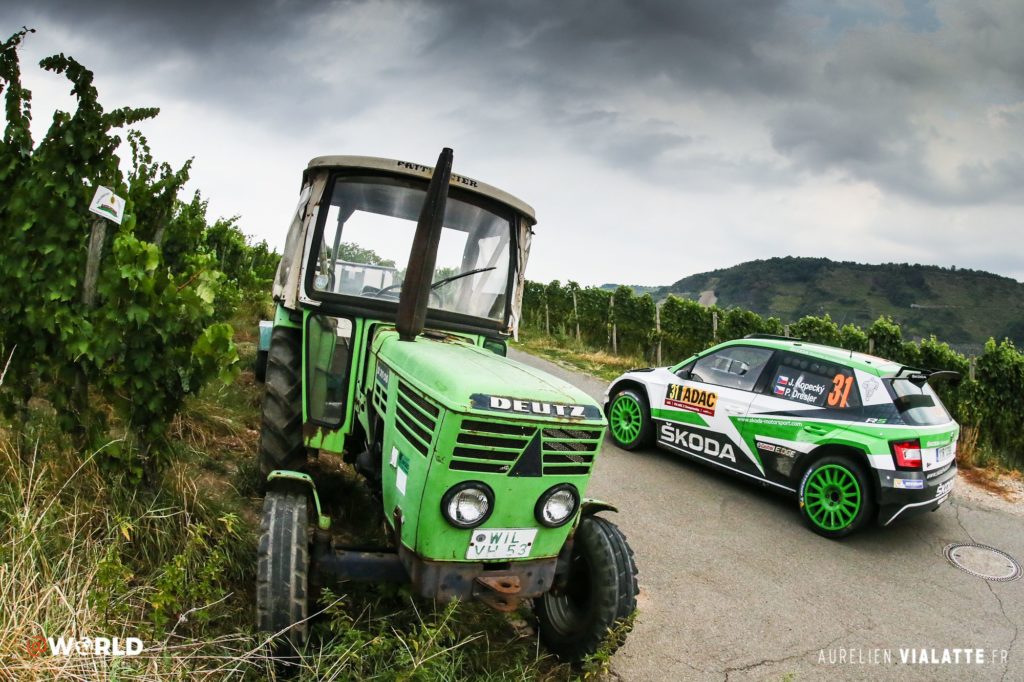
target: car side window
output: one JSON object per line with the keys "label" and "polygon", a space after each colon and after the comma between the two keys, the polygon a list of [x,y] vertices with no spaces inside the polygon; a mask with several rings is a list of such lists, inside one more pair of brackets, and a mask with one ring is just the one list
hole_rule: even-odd
{"label": "car side window", "polygon": [[774,352],[768,349],[743,346],[732,346],[702,357],[690,366],[689,380],[748,391],[753,389]]}
{"label": "car side window", "polygon": [[854,373],[851,368],[825,360],[788,352],[780,353],[780,357],[771,381],[765,385],[764,391],[770,395],[808,405],[838,409],[861,406],[860,397]]}

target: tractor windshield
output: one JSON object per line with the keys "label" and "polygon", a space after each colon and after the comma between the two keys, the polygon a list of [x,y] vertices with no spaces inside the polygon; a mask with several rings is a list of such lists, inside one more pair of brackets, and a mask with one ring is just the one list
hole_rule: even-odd
{"label": "tractor windshield", "polygon": [[[335,180],[317,253],[313,287],[317,292],[396,302],[400,295],[418,219],[426,191],[414,183],[397,179],[377,177],[343,177]],[[511,244],[512,227],[509,216],[449,196],[437,256],[429,308],[500,321],[505,319],[510,281]]]}

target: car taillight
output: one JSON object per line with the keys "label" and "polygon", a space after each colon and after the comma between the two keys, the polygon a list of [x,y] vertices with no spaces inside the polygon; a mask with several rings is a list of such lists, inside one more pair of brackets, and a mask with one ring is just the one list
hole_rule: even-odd
{"label": "car taillight", "polygon": [[915,439],[906,441],[892,441],[891,446],[898,467],[910,469],[920,469],[922,466],[922,457],[920,441]]}

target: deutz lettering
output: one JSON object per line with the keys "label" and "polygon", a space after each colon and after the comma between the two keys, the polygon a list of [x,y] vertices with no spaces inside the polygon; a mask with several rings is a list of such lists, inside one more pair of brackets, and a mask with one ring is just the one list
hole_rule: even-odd
{"label": "deutz lettering", "polygon": [[602,415],[599,407],[595,405],[573,404],[540,401],[504,396],[497,396],[482,394],[472,394],[471,399],[471,408],[479,410],[488,410],[502,412],[571,419],[600,420]]}
{"label": "deutz lettering", "polygon": [[667,389],[665,401],[666,406],[673,407],[714,417],[717,401],[717,393],[692,387],[675,384],[670,384]]}
{"label": "deutz lettering", "polygon": [[699,433],[682,429],[668,423],[662,423],[660,435],[661,441],[695,453],[729,460],[735,464],[736,459],[733,447],[728,443],[722,443],[710,436],[704,436]]}
{"label": "deutz lettering", "polygon": [[585,407],[581,405],[571,405],[530,401],[494,396],[490,396],[490,408],[495,410],[510,411],[549,416],[557,416],[583,418],[585,411]]}

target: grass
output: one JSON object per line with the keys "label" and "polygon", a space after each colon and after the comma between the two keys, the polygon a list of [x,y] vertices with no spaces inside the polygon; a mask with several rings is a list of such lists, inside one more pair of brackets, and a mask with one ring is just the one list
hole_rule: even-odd
{"label": "grass", "polygon": [[614,355],[603,350],[595,350],[578,343],[573,339],[563,337],[547,336],[542,333],[531,330],[525,330],[520,332],[520,341],[510,343],[512,347],[549,360],[570,368],[582,371],[593,376],[610,381],[627,371],[634,368],[650,366],[650,362],[639,356],[630,354]]}
{"label": "grass", "polygon": [[[94,453],[75,452],[68,438],[53,428],[52,409],[38,400],[27,423],[0,423],[0,680],[353,680],[559,680],[608,677],[611,654],[601,651],[579,669],[559,664],[540,648],[528,609],[506,616],[476,603],[443,605],[412,597],[406,588],[359,585],[323,595],[312,619],[310,645],[286,666],[272,662],[273,633],[258,633],[253,626],[255,554],[260,506],[255,460],[262,389],[247,369],[232,385],[213,385],[189,401],[170,429],[175,451],[172,466],[155,489],[135,489],[102,474]],[[356,539],[375,532],[373,516],[365,513],[372,501],[352,470],[335,458],[322,458],[317,465],[332,482],[324,500]],[[137,657],[30,655],[29,646],[41,636],[141,637],[145,648]],[[239,344],[247,366],[254,356],[253,338]]]}

